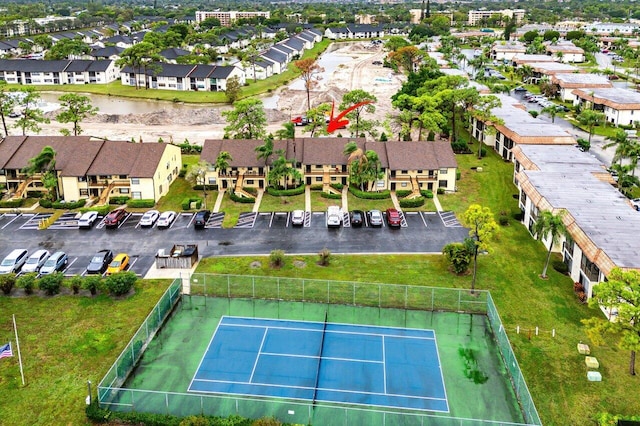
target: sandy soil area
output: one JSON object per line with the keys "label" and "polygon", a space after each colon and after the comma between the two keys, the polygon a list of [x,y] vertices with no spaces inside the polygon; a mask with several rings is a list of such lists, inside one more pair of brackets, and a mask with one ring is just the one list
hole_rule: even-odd
{"label": "sandy soil area", "polygon": [[[153,113],[120,115],[114,114],[99,114],[82,122],[83,134],[115,140],[141,140],[145,142],[154,142],[161,138],[166,142],[182,143],[187,138],[191,143],[202,144],[205,139],[222,138],[226,123],[220,113],[230,106],[221,106],[196,109],[191,108],[182,110],[164,110]],[[368,119],[373,119],[384,122],[392,110],[390,97],[399,90],[404,78],[402,74],[392,74],[391,70],[372,63],[377,60],[382,61],[386,53],[379,47],[372,48],[370,42],[363,42],[343,46],[334,51],[333,55],[341,55],[351,58],[346,64],[338,66],[331,76],[321,81],[311,94],[311,105],[334,101],[339,104],[345,92],[360,88],[376,96],[377,100],[375,113],[366,115]],[[275,91],[278,96],[277,109],[266,109],[269,132],[275,132],[289,119],[291,114],[306,109],[306,92],[302,90],[292,90],[287,86]],[[51,123],[42,125],[41,135],[59,135],[62,128],[70,128],[69,124],[62,125],[54,120],[55,112],[47,114],[51,119]],[[298,127],[298,133],[305,133]]]}

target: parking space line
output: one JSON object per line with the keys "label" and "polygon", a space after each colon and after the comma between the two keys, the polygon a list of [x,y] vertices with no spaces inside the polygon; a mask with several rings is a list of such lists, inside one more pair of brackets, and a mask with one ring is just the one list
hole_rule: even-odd
{"label": "parking space line", "polygon": [[273,221],[274,216],[274,212],[270,212],[269,217],[270,215],[269,219],[269,223],[268,227],[271,228]]}
{"label": "parking space line", "polygon": [[257,217],[257,213],[253,212],[247,212],[243,213],[240,213],[238,220],[234,228],[253,228]]}
{"label": "parking space line", "polygon": [[290,213],[288,212],[272,212],[271,220],[269,226],[270,227],[272,226],[272,222],[275,217],[278,216],[286,216],[285,227],[288,227]]}
{"label": "parking space line", "polygon": [[439,212],[440,217],[445,227],[462,227],[461,223],[458,220],[455,215],[452,211],[442,211],[444,212]]}
{"label": "parking space line", "polygon": [[351,227],[350,216],[348,211],[344,212],[343,210],[343,218],[342,223],[343,221],[343,227]]}
{"label": "parking space line", "polygon": [[419,215],[425,227],[427,227],[427,223],[424,216],[424,212],[420,212],[420,215]]}
{"label": "parking space line", "polygon": [[400,226],[404,228],[408,227],[408,224],[404,212],[400,210],[398,210],[398,211],[400,218]]}
{"label": "parking space line", "polygon": [[311,216],[312,212],[306,211],[305,212],[303,227],[310,227],[311,225]]}

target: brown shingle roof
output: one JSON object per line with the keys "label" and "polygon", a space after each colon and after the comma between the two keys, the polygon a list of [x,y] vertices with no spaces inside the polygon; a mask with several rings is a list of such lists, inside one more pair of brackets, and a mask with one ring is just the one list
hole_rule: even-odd
{"label": "brown shingle roof", "polygon": [[172,145],[160,143],[139,143],[141,144],[134,144],[139,148],[138,157],[134,164],[132,169],[129,174],[130,177],[139,178],[152,178],[160,165],[159,163],[167,147]]}
{"label": "brown shingle roof", "polygon": [[335,137],[331,138],[303,138],[303,150],[302,163],[309,165],[346,165],[348,157],[343,154],[345,145],[349,142],[355,142],[359,148],[364,148],[365,141],[364,138],[342,138]]}
{"label": "brown shingle roof", "polygon": [[[215,164],[217,157],[221,151],[227,151],[231,155],[232,159],[229,163],[229,167],[263,167],[265,163],[264,159],[257,160],[256,148],[264,144],[263,140],[227,139],[222,140],[205,140],[201,155],[201,159],[211,164]],[[286,143],[275,143],[281,141],[274,141],[274,154],[270,160],[273,161],[276,150],[285,147]]]}
{"label": "brown shingle roof", "polygon": [[91,176],[108,175],[127,175],[128,177],[147,178],[152,178],[158,167],[159,162],[168,145],[160,143],[134,143],[123,141],[105,141],[86,174]]}
{"label": "brown shingle roof", "polygon": [[386,142],[365,142],[365,151],[371,150],[376,152],[379,158],[381,167],[386,170],[389,166],[389,161],[387,155]]}
{"label": "brown shingle roof", "polygon": [[449,142],[443,141],[416,141],[412,142],[390,141],[386,145],[389,164],[389,169],[394,170],[435,170],[440,168],[453,167],[457,167],[457,163]]}

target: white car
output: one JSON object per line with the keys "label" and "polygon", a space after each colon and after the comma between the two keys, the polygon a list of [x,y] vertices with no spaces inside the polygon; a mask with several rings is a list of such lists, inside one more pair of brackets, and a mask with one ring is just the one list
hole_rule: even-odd
{"label": "white car", "polygon": [[90,211],[86,212],[79,218],[78,223],[78,227],[83,229],[87,229],[92,227],[96,221],[98,216],[98,212],[94,211]]}
{"label": "white car", "polygon": [[292,225],[296,226],[300,226],[304,224],[305,214],[306,213],[302,210],[294,210],[291,214],[291,221]]}
{"label": "white car", "polygon": [[339,206],[329,206],[327,212],[327,227],[340,227],[342,222],[342,212]]}
{"label": "white car", "polygon": [[42,249],[31,254],[25,263],[22,268],[22,272],[27,273],[34,272],[38,272],[43,265],[50,256],[50,251]]}
{"label": "white car", "polygon": [[636,211],[640,211],[640,198],[636,198],[631,200],[631,203],[633,207]]}
{"label": "white car", "polygon": [[159,211],[155,210],[150,210],[146,212],[145,212],[141,219],[140,220],[139,225],[142,227],[150,227],[154,225],[158,218],[160,214]]}
{"label": "white car", "polygon": [[177,215],[176,212],[172,211],[167,211],[162,213],[159,217],[157,221],[157,227],[159,228],[163,228],[170,227],[171,225],[174,221]]}
{"label": "white car", "polygon": [[7,255],[0,264],[0,274],[17,273],[25,263],[28,257],[28,251],[25,249],[15,249]]}

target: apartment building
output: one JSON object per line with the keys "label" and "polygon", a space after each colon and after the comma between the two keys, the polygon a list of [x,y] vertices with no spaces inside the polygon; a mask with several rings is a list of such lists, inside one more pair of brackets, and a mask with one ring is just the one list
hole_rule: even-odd
{"label": "apartment building", "polygon": [[515,18],[516,23],[521,23],[523,19],[526,12],[524,9],[504,9],[502,10],[470,10],[468,13],[468,25],[473,26],[479,25],[482,20],[489,18],[495,15],[500,15],[509,20]]}
{"label": "apartment building", "polygon": [[259,17],[263,17],[266,19],[270,18],[270,11],[200,11],[196,11],[195,14],[196,23],[198,24],[208,18],[216,18],[220,21],[221,25],[229,27],[233,23],[240,19],[249,19]]}

